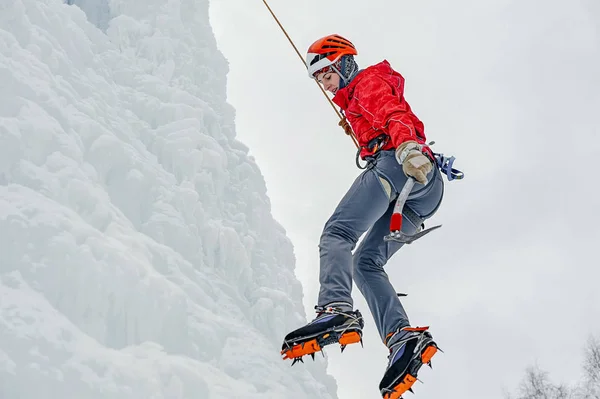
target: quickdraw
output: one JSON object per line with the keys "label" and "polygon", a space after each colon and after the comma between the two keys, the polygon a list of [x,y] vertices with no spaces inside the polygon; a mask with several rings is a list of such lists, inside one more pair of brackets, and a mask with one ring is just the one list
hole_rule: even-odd
{"label": "quickdraw", "polygon": [[447,177],[448,181],[459,180],[464,178],[464,173],[452,167],[454,162],[455,158],[454,156],[447,157],[442,154],[433,153],[438,167],[445,176]]}

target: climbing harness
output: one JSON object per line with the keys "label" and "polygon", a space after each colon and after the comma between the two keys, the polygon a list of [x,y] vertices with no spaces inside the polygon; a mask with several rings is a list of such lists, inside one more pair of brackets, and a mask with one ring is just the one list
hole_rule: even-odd
{"label": "climbing harness", "polygon": [[[384,241],[392,241],[409,244],[441,226],[437,225],[427,229],[425,229],[423,221],[419,216],[408,207],[404,206],[407,199],[413,187],[415,182],[413,178],[409,176],[406,183],[397,197],[390,223],[390,233],[384,237]],[[464,179],[464,173],[452,167],[455,159],[454,156],[447,157],[440,153],[432,152],[434,156],[436,165],[449,181]],[[404,216],[415,226],[419,226],[416,233],[409,235],[401,231],[403,219]],[[436,143],[432,141],[427,146],[431,146]]]}
{"label": "climbing harness", "polygon": [[358,147],[355,158],[356,166],[360,169],[366,169],[369,164],[362,166],[360,164],[360,154],[363,149],[368,149],[374,155],[384,147],[389,141],[390,137],[386,134],[382,134],[369,141],[369,142],[366,146],[362,146]]}

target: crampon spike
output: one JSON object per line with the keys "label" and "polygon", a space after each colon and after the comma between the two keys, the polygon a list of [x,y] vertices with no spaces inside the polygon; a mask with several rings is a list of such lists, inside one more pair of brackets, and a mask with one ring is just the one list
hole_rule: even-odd
{"label": "crampon spike", "polygon": [[304,363],[303,359],[301,358],[303,357],[297,357],[296,359],[295,357],[291,365],[292,366],[298,362],[300,362]]}
{"label": "crampon spike", "polygon": [[292,345],[294,346],[287,345],[287,347],[282,350],[283,359],[293,359],[301,357],[305,355],[313,353],[322,349],[315,339],[308,342],[304,342],[300,344]]}
{"label": "crampon spike", "polygon": [[416,378],[409,374],[403,379],[403,381],[398,384],[393,388],[387,390],[383,397],[385,399],[403,399],[402,394],[408,391],[412,392],[411,387],[416,382]]}
{"label": "crampon spike", "polygon": [[311,353],[310,355],[312,358],[314,362],[315,360],[315,353]]}

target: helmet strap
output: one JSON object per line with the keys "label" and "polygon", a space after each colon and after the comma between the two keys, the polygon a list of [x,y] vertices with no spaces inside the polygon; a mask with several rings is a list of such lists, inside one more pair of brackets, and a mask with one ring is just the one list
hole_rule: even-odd
{"label": "helmet strap", "polygon": [[343,82],[343,85],[340,85],[340,88],[342,88],[346,86],[349,82],[347,78],[343,76],[343,74],[333,65],[331,65],[331,67],[340,77]]}

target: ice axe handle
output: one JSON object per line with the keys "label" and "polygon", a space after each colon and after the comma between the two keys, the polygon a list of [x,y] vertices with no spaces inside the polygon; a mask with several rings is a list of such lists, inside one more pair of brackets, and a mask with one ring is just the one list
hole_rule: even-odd
{"label": "ice axe handle", "polygon": [[398,196],[394,208],[390,223],[390,232],[400,231],[402,227],[402,211],[406,201],[413,188],[415,181],[412,177],[408,177],[406,182]]}
{"label": "ice axe handle", "polygon": [[401,232],[403,218],[402,213],[405,203],[413,187],[415,182],[413,178],[409,177],[406,183],[402,189],[396,200],[390,224],[390,234],[384,237],[384,241],[392,241],[407,244],[409,244],[422,237],[432,231],[442,226],[438,225],[411,235]]}

